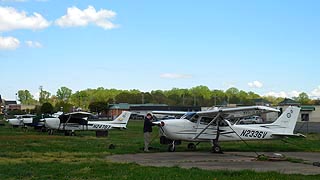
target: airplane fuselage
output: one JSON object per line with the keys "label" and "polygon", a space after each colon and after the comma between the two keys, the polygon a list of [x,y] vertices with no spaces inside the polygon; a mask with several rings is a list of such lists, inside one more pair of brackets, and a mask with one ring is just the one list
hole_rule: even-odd
{"label": "airplane fuselage", "polygon": [[59,130],[72,131],[86,130],[101,131],[106,131],[113,128],[125,128],[120,124],[116,124],[111,122],[105,121],[88,121],[88,123],[83,125],[82,125],[78,123],[60,123],[60,122],[59,118],[47,118],[45,124],[46,127],[50,129],[55,129]]}
{"label": "airplane fuselage", "polygon": [[[166,137],[173,140],[192,141],[196,142],[205,141],[210,141],[216,138],[217,134],[217,126],[211,124],[203,133],[202,132],[198,138],[194,138],[208,125],[195,122],[191,122],[186,119],[173,119],[171,120],[163,120],[164,126],[162,127],[163,133]],[[233,125],[229,124],[229,126],[220,126],[219,129],[220,134],[219,135],[219,141],[229,141],[242,140],[240,139],[247,140],[252,140],[271,139],[276,138],[272,136],[273,132],[269,127],[272,125],[268,124],[264,124],[242,125]],[[225,122],[229,123],[228,121]]]}
{"label": "airplane fuselage", "polygon": [[12,125],[14,126],[18,126],[31,125],[33,122],[33,118],[36,116],[32,115],[18,115],[16,118],[8,119],[7,122]]}

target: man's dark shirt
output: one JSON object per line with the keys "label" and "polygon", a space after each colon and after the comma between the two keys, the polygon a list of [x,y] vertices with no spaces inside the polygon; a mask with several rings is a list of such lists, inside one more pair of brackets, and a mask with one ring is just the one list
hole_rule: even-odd
{"label": "man's dark shirt", "polygon": [[151,121],[151,119],[145,118],[144,120],[144,124],[143,131],[146,132],[152,132],[152,126],[154,126],[154,125]]}

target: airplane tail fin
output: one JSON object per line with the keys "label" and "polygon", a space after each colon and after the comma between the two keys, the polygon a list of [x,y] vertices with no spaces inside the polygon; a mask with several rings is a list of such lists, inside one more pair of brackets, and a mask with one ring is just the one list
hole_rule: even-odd
{"label": "airplane tail fin", "polygon": [[289,106],[280,116],[276,121],[271,124],[271,126],[278,135],[282,135],[280,134],[287,135],[293,135],[293,132],[297,121],[299,116],[300,108],[295,106]]}
{"label": "airplane tail fin", "polygon": [[126,127],[131,115],[131,112],[127,111],[123,111],[117,118],[110,122],[110,123],[114,125],[114,127],[121,128],[126,128]]}

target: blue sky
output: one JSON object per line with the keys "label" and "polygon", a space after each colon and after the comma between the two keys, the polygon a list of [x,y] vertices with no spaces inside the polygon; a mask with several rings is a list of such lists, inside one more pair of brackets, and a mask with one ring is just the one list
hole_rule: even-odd
{"label": "blue sky", "polygon": [[203,84],[211,89],[220,89],[225,90],[233,86],[246,91],[253,91],[261,95],[268,95],[292,97],[302,92],[308,93],[310,97],[316,98],[320,97],[320,82],[317,75],[320,64],[320,20],[320,1],[296,1],[292,0],[246,1],[229,0],[225,1],[181,1],[154,1],[80,0],[0,0],[0,55],[2,82],[0,86],[0,93],[4,99],[15,99],[15,93],[21,89],[29,89],[36,98],[39,86],[54,94],[62,86],[67,86],[74,91],[98,87],[124,89],[138,89],[142,91],[149,91],[157,89],[188,88]]}

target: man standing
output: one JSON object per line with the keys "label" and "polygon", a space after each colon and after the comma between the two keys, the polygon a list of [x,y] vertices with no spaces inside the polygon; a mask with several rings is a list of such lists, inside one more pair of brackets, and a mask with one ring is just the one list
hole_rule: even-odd
{"label": "man standing", "polygon": [[145,152],[149,152],[149,145],[151,141],[151,138],[152,126],[154,126],[154,124],[152,122],[153,117],[152,117],[151,113],[148,113],[145,118],[144,121],[144,125],[143,129],[144,133],[144,150]]}

